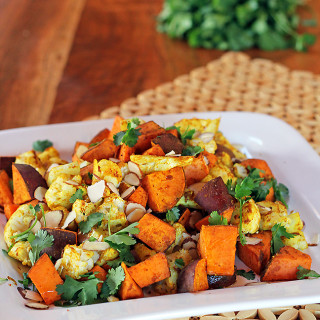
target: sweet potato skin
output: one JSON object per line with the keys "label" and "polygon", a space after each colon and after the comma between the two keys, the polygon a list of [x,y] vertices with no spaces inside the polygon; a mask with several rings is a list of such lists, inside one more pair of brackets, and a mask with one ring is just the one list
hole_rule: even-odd
{"label": "sweet potato skin", "polygon": [[206,270],[206,259],[197,259],[192,262],[182,269],[178,277],[177,283],[178,291],[179,293],[190,292],[194,292],[206,290],[209,288]]}
{"label": "sweet potato skin", "polygon": [[269,282],[276,281],[283,281],[296,280],[297,276],[298,266],[302,266],[303,268],[310,269],[312,261],[311,257],[307,254],[304,253],[299,250],[289,246],[285,246],[280,249],[278,253],[272,257],[271,261],[261,275],[261,281]]}
{"label": "sweet potato skin", "polygon": [[215,289],[224,288],[229,286],[236,282],[236,269],[235,267],[233,275],[227,275],[229,276],[223,275],[207,275],[208,284],[210,289]]}
{"label": "sweet potato skin", "polygon": [[239,258],[251,269],[257,274],[259,274],[263,271],[270,259],[271,251],[270,253],[271,247],[271,241],[272,235],[271,231],[262,231],[256,234],[246,235],[254,238],[258,238],[262,240],[261,242],[255,245],[248,245],[250,244],[242,245],[239,242],[237,245],[237,253]]}
{"label": "sweet potato skin", "polygon": [[60,295],[56,291],[56,285],[64,283],[57,271],[54,265],[47,254],[43,254],[37,261],[31,269],[29,270],[28,275],[36,287],[43,299],[46,304],[48,305],[60,299]]}
{"label": "sweet potato skin", "polygon": [[152,284],[170,277],[170,271],[167,259],[165,253],[158,253],[132,267],[128,268],[128,272],[136,283],[142,288]]}
{"label": "sweet potato skin", "polygon": [[235,257],[236,249],[236,245],[238,233],[238,230],[236,226],[220,226],[222,225],[207,226],[203,225],[201,229],[198,244],[198,250],[201,257],[207,260],[207,274],[212,275],[232,275],[234,272]]}
{"label": "sweet potato skin", "polygon": [[177,138],[177,137],[170,133],[165,133],[161,135],[152,140],[152,143],[161,147],[165,154],[169,153],[169,152],[173,151],[177,154],[181,154],[183,150],[184,146],[181,141],[181,140]]}
{"label": "sweet potato skin", "polygon": [[4,156],[0,156],[0,170],[5,170],[10,178],[12,177],[12,164],[15,162],[16,158],[17,157]]}
{"label": "sweet potato skin", "polygon": [[123,281],[119,290],[119,295],[122,301],[123,300],[139,298],[145,297],[142,290],[141,287],[138,286],[131,276],[129,272],[127,267],[123,261],[121,265],[125,273],[125,280]]}
{"label": "sweet potato skin", "polygon": [[169,170],[154,172],[147,175],[143,178],[142,183],[143,188],[147,191],[148,195],[148,204],[151,209],[156,212],[164,212],[174,207],[178,200],[183,196],[185,187],[185,177],[183,169],[180,167],[175,167]]}
{"label": "sweet potato skin", "polygon": [[34,198],[34,192],[39,186],[47,188],[47,184],[43,177],[31,166],[26,164],[18,164],[14,163],[12,166],[13,178],[13,187],[14,191],[13,195],[14,203],[17,204],[21,204],[30,201]]}
{"label": "sweet potato skin", "polygon": [[159,252],[163,252],[168,249],[175,240],[176,234],[175,228],[150,213],[143,216],[140,220],[137,226],[140,232],[135,236],[151,248]]}

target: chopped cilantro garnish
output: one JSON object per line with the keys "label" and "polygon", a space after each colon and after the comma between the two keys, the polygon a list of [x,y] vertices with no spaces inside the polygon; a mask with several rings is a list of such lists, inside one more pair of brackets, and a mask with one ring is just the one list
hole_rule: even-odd
{"label": "chopped cilantro garnish", "polygon": [[77,189],[77,191],[70,197],[69,202],[72,203],[73,203],[78,199],[82,200],[83,198],[83,190],[81,189]]}
{"label": "chopped cilantro garnish", "polygon": [[195,156],[205,150],[199,146],[187,146],[183,149],[182,154],[182,156]]}
{"label": "chopped cilantro garnish", "polygon": [[320,276],[320,274],[313,270],[308,269],[301,267],[303,266],[298,266],[297,277],[297,279],[302,280],[302,279],[311,278],[319,278]]}
{"label": "chopped cilantro garnish", "polygon": [[100,298],[107,298],[111,295],[115,295],[118,291],[121,285],[125,278],[125,273],[122,267],[120,266],[112,270],[111,268],[109,271],[106,279],[103,283],[100,296],[102,297]]}
{"label": "chopped cilantro garnish", "polygon": [[85,234],[91,231],[92,228],[96,225],[101,222],[104,216],[104,214],[99,212],[94,212],[96,213],[93,213],[88,216],[86,221],[81,221],[78,226],[79,226],[79,230],[84,234]]}
{"label": "chopped cilantro garnish", "polygon": [[179,259],[175,259],[175,266],[181,269],[185,266],[184,260],[180,258]]}
{"label": "chopped cilantro garnish", "polygon": [[136,240],[131,236],[128,234],[137,234],[139,233],[139,229],[136,226],[139,224],[136,222],[131,224],[129,226],[113,234],[108,236],[109,237],[104,238],[104,242],[105,241],[109,243],[110,242],[117,244],[132,245],[136,243]]}
{"label": "chopped cilantro garnish", "polygon": [[116,146],[119,146],[122,142],[130,147],[132,147],[137,143],[138,139],[138,138],[141,134],[140,132],[140,128],[137,129],[137,127],[140,123],[140,120],[137,118],[133,118],[128,122],[127,126],[127,130],[119,132],[113,136],[113,139]]}
{"label": "chopped cilantro garnish", "polygon": [[180,216],[180,211],[178,207],[173,207],[173,208],[167,211],[166,216],[166,220],[170,222],[171,222],[175,223],[174,222],[178,221],[178,220]]}
{"label": "chopped cilantro garnish", "polygon": [[217,211],[213,211],[213,213],[212,211],[208,220],[210,226],[211,225],[228,225],[228,219],[219,214],[218,213]]}
{"label": "chopped cilantro garnish", "polygon": [[38,140],[34,142],[33,141],[33,146],[32,144],[33,150],[37,151],[42,152],[47,148],[51,147],[54,144],[49,140]]}
{"label": "chopped cilantro garnish", "polygon": [[247,279],[248,280],[253,280],[255,279],[255,275],[253,271],[252,270],[248,271],[242,270],[237,270],[237,275],[239,275]]}
{"label": "chopped cilantro garnish", "polygon": [[51,235],[49,235],[47,231],[43,230],[40,229],[35,235],[33,233],[29,233],[28,240],[31,246],[31,250],[29,252],[29,257],[32,264],[33,265],[39,258],[41,250],[52,246],[54,241],[54,237]]}
{"label": "chopped cilantro garnish", "polygon": [[277,253],[283,246],[284,248],[284,244],[281,238],[284,237],[288,239],[292,238],[296,235],[287,232],[285,227],[278,223],[274,225],[271,230],[272,231],[271,248],[271,254],[273,255]]}

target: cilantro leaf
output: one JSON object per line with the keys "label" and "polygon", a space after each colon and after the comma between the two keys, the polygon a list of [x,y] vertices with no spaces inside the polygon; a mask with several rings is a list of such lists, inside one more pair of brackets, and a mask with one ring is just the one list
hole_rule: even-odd
{"label": "cilantro leaf", "polygon": [[166,220],[170,222],[171,222],[175,223],[174,222],[178,221],[178,220],[180,216],[180,211],[178,207],[173,207],[173,208],[167,211],[166,216]]}
{"label": "cilantro leaf", "polygon": [[212,211],[208,220],[209,221],[209,225],[228,225],[228,219],[219,214],[218,213],[217,211],[213,211],[213,213]]}
{"label": "cilantro leaf", "polygon": [[8,278],[1,278],[0,276],[0,285],[1,285],[7,282],[8,280]]}
{"label": "cilantro leaf", "polygon": [[60,285],[57,285],[56,290],[63,300],[72,301],[76,301],[84,305],[93,303],[97,299],[98,293],[97,284],[103,282],[95,277],[89,279],[85,281],[78,281],[74,279],[67,275],[64,283]]}
{"label": "cilantro leaf", "polygon": [[191,140],[196,131],[195,129],[190,129],[189,131],[188,127],[184,133],[180,133],[181,136],[181,140],[184,145],[187,143],[187,140]]}
{"label": "cilantro leaf", "polygon": [[237,270],[237,275],[239,275],[247,279],[248,280],[253,280],[255,279],[255,275],[253,271],[251,270],[247,272],[248,271],[242,270]]}
{"label": "cilantro leaf", "polygon": [[49,140],[38,140],[34,142],[33,142],[32,146],[33,150],[37,151],[42,152],[46,149],[52,146],[54,144]]}
{"label": "cilantro leaf", "polygon": [[28,289],[29,285],[33,283],[32,282],[30,278],[28,277],[28,273],[24,272],[23,275],[23,280],[18,280],[18,282],[22,284],[24,288],[24,289]]}
{"label": "cilantro leaf", "polygon": [[91,231],[92,228],[103,220],[104,214],[99,212],[94,212],[96,213],[93,213],[88,216],[86,221],[81,221],[78,226],[79,226],[79,230],[84,234],[85,234]]}
{"label": "cilantro leaf", "polygon": [[319,278],[320,276],[316,271],[307,269],[301,266],[298,266],[297,276],[297,279],[301,280],[304,279],[311,277],[309,278]]}
{"label": "cilantro leaf", "polygon": [[287,232],[285,227],[283,226],[279,223],[278,223],[274,225],[271,230],[272,231],[271,248],[271,254],[273,255],[277,253],[283,246],[284,248],[284,244],[281,238],[282,237],[284,237],[288,239],[292,238],[296,235]]}
{"label": "cilantro leaf", "polygon": [[109,271],[106,279],[103,283],[100,296],[102,297],[100,298],[106,298],[117,293],[121,285],[125,278],[125,273],[122,267],[120,266],[112,270],[111,268]]}
{"label": "cilantro leaf", "polygon": [[77,191],[70,197],[69,202],[73,204],[77,199],[78,199],[82,200],[83,198],[83,190],[81,189],[77,189]]}
{"label": "cilantro leaf", "polygon": [[272,179],[272,185],[274,189],[275,197],[275,199],[280,201],[288,208],[287,202],[289,197],[289,190],[284,184],[280,183],[278,184],[276,180],[277,179]]}
{"label": "cilantro leaf", "polygon": [[181,269],[185,266],[184,260],[180,258],[179,259],[175,259],[175,266]]}
{"label": "cilantro leaf", "polygon": [[119,132],[113,136],[113,139],[116,146],[119,146],[122,142],[130,147],[133,147],[137,142],[138,141],[138,137],[141,135],[140,128],[136,129],[136,127],[140,124],[140,120],[137,118],[132,118],[132,119],[128,121],[127,128],[127,129],[128,130]]}
{"label": "cilantro leaf", "polygon": [[119,261],[112,260],[114,261],[108,261],[108,265],[112,267],[117,266],[118,266],[122,263],[120,262],[125,262],[128,266],[129,264],[131,265],[135,264],[135,259],[132,253],[131,252],[130,246],[123,244],[116,244],[110,241],[106,241],[110,246],[112,248],[118,251],[119,253],[119,259],[115,259]]}
{"label": "cilantro leaf", "polygon": [[139,233],[139,229],[136,226],[139,224],[136,222],[129,225],[129,226],[113,234],[108,236],[109,237],[104,238],[104,241],[113,243],[118,244],[132,245],[136,243],[136,240],[128,234],[137,234]]}
{"label": "cilantro leaf", "polygon": [[54,241],[54,237],[51,235],[49,235],[47,231],[43,230],[40,229],[34,236],[31,232],[28,238],[28,240],[31,246],[31,250],[29,252],[29,257],[32,264],[33,265],[39,258],[41,250],[52,246]]}
{"label": "cilantro leaf", "polygon": [[205,150],[199,146],[187,146],[183,149],[182,154],[182,156],[195,156]]}

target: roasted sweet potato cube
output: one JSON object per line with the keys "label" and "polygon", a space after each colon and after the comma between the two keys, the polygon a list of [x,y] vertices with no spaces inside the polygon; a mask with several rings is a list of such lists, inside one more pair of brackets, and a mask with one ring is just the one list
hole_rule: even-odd
{"label": "roasted sweet potato cube", "polygon": [[154,283],[165,279],[170,277],[170,271],[168,262],[165,253],[158,253],[152,256],[146,260],[143,261],[129,268],[128,267],[128,271],[131,276],[136,283],[142,288],[150,285]]}
{"label": "roasted sweet potato cube", "polygon": [[88,150],[89,144],[84,142],[81,142],[77,141],[75,145],[74,150],[72,156],[72,160],[73,162],[77,161],[79,162],[80,160],[82,155]]}
{"label": "roasted sweet potato cube", "polygon": [[13,195],[15,204],[21,204],[31,200],[35,198],[34,193],[37,188],[41,186],[42,187],[47,188],[47,184],[43,177],[31,166],[26,164],[16,164],[16,163],[12,165],[13,181],[13,187],[14,191]]}
{"label": "roasted sweet potato cube", "polygon": [[183,196],[185,187],[185,177],[183,169],[180,167],[175,167],[169,170],[154,172],[145,176],[142,181],[142,185],[148,194],[148,204],[151,209],[156,212],[164,212],[174,207],[178,200]]}
{"label": "roasted sweet potato cube", "polygon": [[138,225],[139,233],[135,236],[151,248],[158,252],[162,252],[168,249],[175,240],[176,236],[176,232],[174,227],[165,222],[151,214],[145,214],[140,220]]}
{"label": "roasted sweet potato cube", "polygon": [[[201,230],[202,225],[209,225],[209,221],[210,215],[208,215],[206,216],[200,220],[195,224],[196,229],[199,231]],[[220,215],[227,219],[228,223],[230,223],[230,222],[234,208],[235,207],[231,207],[220,213]]]}
{"label": "roasted sweet potato cube", "polygon": [[264,271],[261,276],[261,281],[269,282],[274,281],[283,281],[296,280],[297,276],[298,266],[308,269],[312,268],[311,267],[312,259],[308,254],[304,253],[299,250],[289,246],[283,246],[276,255],[274,255]]}
{"label": "roasted sweet potato cube", "polygon": [[146,207],[147,202],[148,198],[148,194],[147,193],[142,186],[139,186],[128,199],[128,201],[134,202],[139,204],[143,206],[144,207]]}
{"label": "roasted sweet potato cube", "polygon": [[121,121],[125,119],[124,118],[118,115],[116,116],[115,116],[112,128],[109,134],[109,139],[113,141],[113,139],[114,135],[121,131]]}
{"label": "roasted sweet potato cube", "polygon": [[220,176],[207,182],[197,194],[194,200],[207,212],[210,214],[212,211],[216,211],[220,213],[234,206],[235,199],[230,195],[226,186],[224,182]]}
{"label": "roasted sweet potato cube", "polygon": [[272,233],[269,231],[262,231],[256,234],[248,235],[247,236],[263,240],[261,242],[255,245],[245,244],[247,245],[242,245],[238,241],[237,248],[237,253],[239,258],[251,269],[257,274],[260,274],[264,269],[270,259],[271,252],[270,251],[271,247],[271,243]]}
{"label": "roasted sweet potato cube", "polygon": [[144,296],[143,292],[140,286],[138,286],[131,276],[129,272],[127,267],[123,261],[121,265],[125,273],[125,278],[121,285],[120,289],[119,290],[119,295],[122,301],[123,300],[141,298]]}
{"label": "roasted sweet potato cube", "polygon": [[209,173],[209,168],[206,163],[203,155],[199,155],[198,157],[193,160],[192,164],[188,165],[189,166],[184,167],[184,169],[186,180],[186,185],[189,186],[197,182],[199,182],[206,177]]}
{"label": "roasted sweet potato cube", "polygon": [[201,257],[207,260],[207,273],[210,275],[232,275],[234,272],[235,258],[237,237],[238,235],[238,230],[236,226],[229,226],[216,225],[212,226],[202,226],[198,243],[198,250]]}
{"label": "roasted sweet potato cube", "polygon": [[100,142],[105,139],[108,139],[110,135],[110,130],[107,128],[104,129],[100,131],[90,140],[89,145],[99,142]]}
{"label": "roasted sweet potato cube", "polygon": [[178,219],[178,223],[179,223],[184,226],[188,225],[189,219],[191,215],[191,211],[187,208],[186,207],[180,216],[179,221]]}
{"label": "roasted sweet potato cube", "polygon": [[82,159],[86,161],[91,162],[95,159],[98,161],[104,159],[108,159],[115,156],[116,153],[118,148],[117,147],[113,142],[112,140],[106,139],[91,148],[82,155],[81,158]]}
{"label": "roasted sweet potato cube", "polygon": [[178,291],[179,293],[190,292],[194,292],[206,290],[209,288],[207,276],[206,265],[206,259],[197,259],[192,262],[182,269],[178,277],[177,283]]}
{"label": "roasted sweet potato cube", "polygon": [[161,156],[165,156],[165,154],[161,147],[158,145],[153,145],[153,146],[145,151],[144,151],[142,155],[148,155]]}
{"label": "roasted sweet potato cube", "polygon": [[9,177],[6,171],[5,170],[1,170],[0,173],[0,205],[3,206],[7,204],[12,204],[13,202],[13,195],[9,185]]}
{"label": "roasted sweet potato cube", "polygon": [[184,148],[184,146],[180,139],[177,138],[177,137],[170,133],[163,133],[165,134],[159,136],[152,140],[152,143],[161,147],[165,154],[169,153],[169,152],[173,151],[177,154],[181,154]]}
{"label": "roasted sweet potato cube", "polygon": [[130,156],[135,153],[135,147],[131,147],[125,144],[122,144],[120,147],[119,152],[118,159],[123,162],[128,162],[130,160]]}

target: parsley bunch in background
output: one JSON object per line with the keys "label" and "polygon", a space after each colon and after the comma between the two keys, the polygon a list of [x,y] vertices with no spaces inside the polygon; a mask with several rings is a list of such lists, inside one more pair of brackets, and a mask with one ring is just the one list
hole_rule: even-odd
{"label": "parsley bunch in background", "polygon": [[183,0],[165,0],[162,12],[158,15],[158,31],[166,33],[172,38],[185,39],[191,47],[201,47],[209,49],[213,48],[223,50],[230,50],[237,51],[257,47],[263,50],[274,50],[292,48],[298,51],[304,51],[315,42],[316,38],[313,34],[297,32],[300,26],[314,26],[316,23],[315,19],[302,20],[298,12],[299,5],[303,9],[308,8],[303,0]]}

